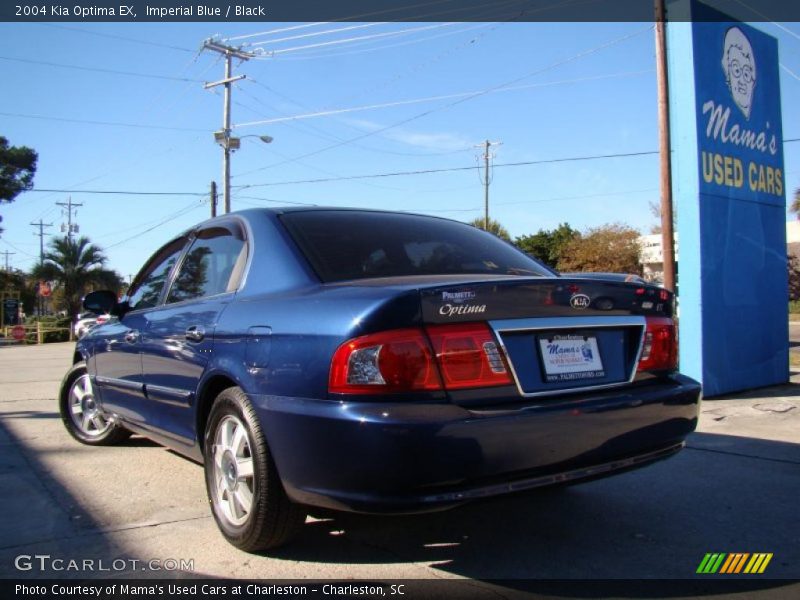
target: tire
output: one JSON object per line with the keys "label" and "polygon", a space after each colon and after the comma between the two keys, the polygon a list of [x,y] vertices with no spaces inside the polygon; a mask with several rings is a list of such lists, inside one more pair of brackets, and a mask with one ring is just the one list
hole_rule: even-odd
{"label": "tire", "polygon": [[63,423],[72,437],[83,444],[98,446],[117,444],[131,436],[130,432],[108,418],[97,404],[90,379],[84,362],[78,362],[70,369],[62,382],[59,395],[59,409]]}
{"label": "tire", "polygon": [[206,488],[213,515],[222,534],[235,547],[248,552],[273,549],[286,544],[298,534],[306,518],[305,508],[292,502],[286,494],[254,410],[245,393],[237,386],[222,391],[214,402],[207,423],[204,442]]}

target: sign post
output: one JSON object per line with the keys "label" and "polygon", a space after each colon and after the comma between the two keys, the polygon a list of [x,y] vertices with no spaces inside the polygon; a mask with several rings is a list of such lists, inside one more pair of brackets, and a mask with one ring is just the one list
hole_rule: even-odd
{"label": "sign post", "polygon": [[673,181],[680,245],[679,297],[680,307],[680,370],[702,382],[706,397],[788,381],[788,300],[785,221],[785,185],[777,39],[693,0],[687,0],[691,21],[667,23],[673,147]]}

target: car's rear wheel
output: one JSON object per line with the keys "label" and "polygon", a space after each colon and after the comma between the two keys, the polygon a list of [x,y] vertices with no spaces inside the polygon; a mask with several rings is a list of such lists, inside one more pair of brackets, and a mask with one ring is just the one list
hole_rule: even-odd
{"label": "car's rear wheel", "polygon": [[204,440],[205,474],[208,495],[214,517],[224,537],[233,545],[245,551],[255,551],[276,548],[289,542],[299,531],[305,521],[306,513],[302,507],[292,502],[285,492],[256,415],[244,392],[237,386],[222,391],[215,401],[208,419]]}
{"label": "car's rear wheel", "polygon": [[105,414],[97,401],[91,381],[84,362],[80,362],[73,366],[63,380],[59,396],[59,407],[62,420],[67,430],[74,438],[82,443],[90,445],[112,445],[122,441],[130,436],[130,432],[116,423]]}

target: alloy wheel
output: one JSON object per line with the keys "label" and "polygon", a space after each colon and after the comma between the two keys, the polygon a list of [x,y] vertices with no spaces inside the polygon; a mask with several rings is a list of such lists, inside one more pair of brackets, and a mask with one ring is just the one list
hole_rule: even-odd
{"label": "alloy wheel", "polygon": [[75,427],[88,437],[98,437],[102,435],[112,426],[111,422],[100,409],[96,403],[91,382],[88,374],[84,374],[74,381],[69,391],[69,398],[70,416]]}
{"label": "alloy wheel", "polygon": [[246,522],[253,508],[254,480],[253,458],[247,431],[243,423],[236,417],[229,415],[221,420],[216,430],[213,448],[213,462],[214,488],[216,495],[216,502],[223,516],[231,525],[240,526]]}

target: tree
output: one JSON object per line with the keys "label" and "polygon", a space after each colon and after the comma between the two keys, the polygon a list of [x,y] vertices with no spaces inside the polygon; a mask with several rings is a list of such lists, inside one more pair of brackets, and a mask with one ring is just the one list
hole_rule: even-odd
{"label": "tree", "polygon": [[555,268],[565,247],[574,239],[580,236],[579,232],[572,229],[567,223],[563,223],[553,230],[540,229],[536,234],[520,236],[514,240],[515,245],[525,252],[532,255],[549,266]]}
{"label": "tree", "polygon": [[800,188],[796,188],[793,199],[790,205],[790,212],[794,212],[799,220],[800,218]]}
{"label": "tree", "polygon": [[7,271],[0,271],[0,289],[6,291],[19,292],[22,305],[24,312],[30,314],[33,310],[36,298],[34,288],[34,281],[21,271],[14,269]]}
{"label": "tree", "polygon": [[69,237],[51,239],[49,250],[44,255],[44,262],[33,269],[32,276],[36,279],[54,281],[63,293],[60,308],[67,311],[68,316],[73,316],[80,312],[82,296],[94,289],[109,289],[117,293],[123,282],[121,276],[114,271],[105,268],[107,260],[102,250],[85,237],[74,240]]}
{"label": "tree", "polygon": [[29,190],[33,187],[33,180],[37,164],[38,155],[33,149],[23,146],[18,147],[10,146],[8,140],[0,135],[0,202],[5,203],[13,201],[19,193]]}
{"label": "tree", "polygon": [[653,201],[649,201],[648,205],[652,216],[657,220],[655,224],[650,227],[650,234],[658,234],[662,233],[661,216],[661,207],[660,202]]}
{"label": "tree", "polygon": [[478,217],[469,222],[469,224],[479,229],[486,230],[500,238],[506,241],[511,241],[510,235],[505,227],[501,225],[499,221],[493,219],[489,219],[489,225],[488,229],[484,227],[485,221],[483,217]]}
{"label": "tree", "polygon": [[789,300],[794,301],[800,300],[800,259],[796,256],[791,254],[787,256]]}
{"label": "tree", "polygon": [[613,223],[594,228],[587,229],[582,235],[569,242],[562,253],[557,266],[560,271],[610,272],[633,273],[641,274],[642,270],[640,259],[641,248],[638,231],[620,223]]}

